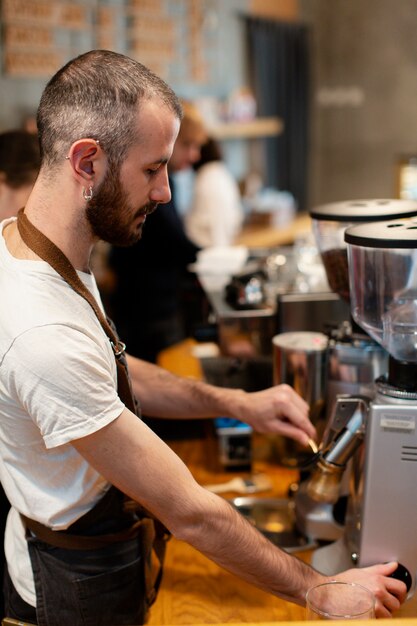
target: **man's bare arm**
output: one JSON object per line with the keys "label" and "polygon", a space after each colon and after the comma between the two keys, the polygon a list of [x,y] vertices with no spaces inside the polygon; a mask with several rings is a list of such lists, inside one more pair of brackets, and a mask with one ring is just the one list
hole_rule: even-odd
{"label": "man's bare arm", "polygon": [[262,391],[250,393],[237,389],[229,389],[218,387],[197,380],[176,376],[153,364],[128,356],[128,362],[134,393],[140,400],[143,413],[150,416],[170,418],[202,418],[220,416],[233,417],[251,425],[257,432],[279,434],[293,438],[303,444],[307,444],[308,438],[315,438],[316,432],[308,417],[309,406],[289,385],[278,385]]}
{"label": "man's bare arm", "polygon": [[[247,581],[266,591],[303,605],[305,593],[309,586],[328,579],[299,560],[272,545],[224,500],[198,485],[187,468],[165,443],[126,408],[118,419],[96,433],[73,442],[74,446],[85,459],[110,482],[141,504],[165,524],[176,537],[189,543],[217,563]],[[403,584],[372,569],[365,577],[374,592],[379,593],[380,613],[389,616],[389,610],[400,605],[393,593],[401,598]],[[361,581],[361,571],[357,570],[355,577]]]}

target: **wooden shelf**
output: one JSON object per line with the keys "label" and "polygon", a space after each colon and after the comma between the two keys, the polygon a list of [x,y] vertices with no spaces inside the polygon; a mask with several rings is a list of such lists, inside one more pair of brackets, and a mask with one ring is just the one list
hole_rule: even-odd
{"label": "wooden shelf", "polygon": [[293,222],[286,227],[275,227],[268,225],[259,227],[250,225],[245,225],[235,241],[235,245],[243,245],[249,248],[267,248],[288,245],[292,245],[296,239],[298,237],[311,232],[311,219],[309,215],[300,213],[295,218]]}
{"label": "wooden shelf", "polygon": [[209,132],[218,140],[246,139],[268,137],[279,135],[283,129],[283,124],[282,120],[276,117],[266,117],[264,118],[259,118],[246,122],[226,122],[215,125],[209,128]]}

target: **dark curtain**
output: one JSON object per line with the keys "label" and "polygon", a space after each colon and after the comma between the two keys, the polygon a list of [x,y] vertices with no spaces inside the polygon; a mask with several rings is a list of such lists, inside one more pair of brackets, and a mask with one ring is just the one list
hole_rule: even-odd
{"label": "dark curtain", "polygon": [[309,83],[309,30],[306,24],[281,22],[245,16],[248,40],[249,64],[253,89],[257,100],[259,116],[279,116],[284,122],[284,131],[279,137],[266,139],[266,185],[293,193],[299,211],[307,209],[308,161]]}

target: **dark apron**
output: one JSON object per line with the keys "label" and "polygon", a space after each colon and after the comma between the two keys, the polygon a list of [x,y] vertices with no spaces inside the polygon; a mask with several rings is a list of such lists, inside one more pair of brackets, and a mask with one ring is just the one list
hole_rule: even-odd
{"label": "dark apron", "polygon": [[145,623],[149,608],[156,598],[161,578],[166,544],[169,534],[165,527],[146,513],[138,504],[129,500],[116,487],[111,487],[104,497],[88,512],[64,531],[54,531],[21,515],[27,530],[26,535],[34,577],[37,605],[36,612],[38,626],[100,626],[137,625]]}
{"label": "dark apron", "polygon": [[100,626],[133,625],[145,623],[149,608],[155,599],[162,573],[162,563],[168,535],[157,521],[141,515],[139,510],[129,509],[123,494],[112,486],[94,508],[78,520],[65,531],[54,531],[25,518],[28,546],[34,576],[37,604],[37,619],[39,626]]}
{"label": "dark apron", "polygon": [[[104,497],[87,513],[64,531],[55,531],[23,516],[30,558],[34,576],[37,605],[36,611],[38,626],[105,626],[140,625],[146,621],[149,608],[155,599],[161,579],[166,542],[170,535],[165,527],[113,486]],[[50,265],[91,305],[110,341],[115,355],[118,375],[118,393],[127,407],[139,416],[140,409],[132,393],[124,351],[125,346],[119,341],[113,324],[103,316],[93,297],[80,280],[74,269],[60,250],[32,225],[21,210],[18,216],[19,231],[25,243]]]}

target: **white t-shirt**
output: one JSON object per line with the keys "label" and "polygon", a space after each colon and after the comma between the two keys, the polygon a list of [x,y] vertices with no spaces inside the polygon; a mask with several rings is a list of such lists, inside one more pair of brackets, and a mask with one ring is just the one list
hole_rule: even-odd
{"label": "white t-shirt", "polygon": [[201,166],[196,174],[192,205],[185,217],[185,227],[188,237],[201,247],[224,246],[232,245],[242,225],[244,214],[239,189],[237,183],[222,161],[213,161]]}
{"label": "white t-shirt", "polygon": [[[64,529],[93,507],[110,486],[76,451],[70,442],[95,432],[113,421],[122,413],[124,406],[117,394],[117,377],[115,361],[109,341],[89,304],[80,296],[45,262],[15,259],[8,251],[2,233],[3,227],[12,220],[5,220],[0,227],[0,480],[12,506],[7,522],[5,541],[6,558],[12,581],[22,598],[33,606],[37,606],[33,578],[20,512],[56,530]],[[79,271],[79,276],[101,305],[100,298],[94,276]]]}

